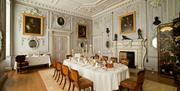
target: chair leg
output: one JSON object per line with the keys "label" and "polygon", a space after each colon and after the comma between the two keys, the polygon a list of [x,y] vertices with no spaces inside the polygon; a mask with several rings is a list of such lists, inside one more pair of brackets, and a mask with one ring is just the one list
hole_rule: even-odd
{"label": "chair leg", "polygon": [[61,80],[59,85],[61,85],[61,84],[63,80],[63,76],[62,74]]}
{"label": "chair leg", "polygon": [[69,80],[69,86],[68,91],[70,91],[71,83]]}
{"label": "chair leg", "polygon": [[140,91],[143,91],[143,86],[141,86],[140,89]]}
{"label": "chair leg", "polygon": [[93,86],[91,86],[91,91],[93,91]]}
{"label": "chair leg", "polygon": [[71,91],[74,91],[75,86],[73,84],[73,90]]}
{"label": "chair leg", "polygon": [[121,91],[122,91],[122,86],[119,86],[120,90]]}
{"label": "chair leg", "polygon": [[65,81],[63,88],[63,90],[66,84],[66,78]]}
{"label": "chair leg", "polygon": [[58,76],[58,71],[56,69],[56,73],[55,80],[56,80]]}
{"label": "chair leg", "polygon": [[60,72],[58,72],[58,76],[57,83],[59,80],[60,76]]}
{"label": "chair leg", "polygon": [[55,76],[56,70],[55,68],[54,71],[53,78]]}
{"label": "chair leg", "polygon": [[81,91],[80,87],[79,89],[78,87],[78,91]]}

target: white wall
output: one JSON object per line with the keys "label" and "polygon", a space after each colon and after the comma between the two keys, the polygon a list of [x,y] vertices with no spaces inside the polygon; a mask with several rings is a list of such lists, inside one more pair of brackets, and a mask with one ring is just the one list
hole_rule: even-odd
{"label": "white wall", "polygon": [[[163,1],[160,6],[156,7],[152,7],[149,3],[150,3],[149,0],[147,0],[147,2],[144,0],[129,0],[129,2],[127,3],[125,3],[119,6],[101,14],[97,15],[93,17],[93,41],[96,52],[99,50],[106,54],[107,50],[108,50],[105,45],[105,43],[107,39],[106,28],[110,28],[110,36],[111,42],[114,38],[114,34],[117,33],[118,35],[118,41],[121,41],[122,36],[119,31],[119,16],[126,14],[130,12],[136,12],[136,31],[139,27],[142,31],[142,34],[144,39],[148,38],[147,39],[148,57],[148,61],[145,62],[145,68],[150,69],[148,70],[153,70],[157,71],[158,69],[158,64],[157,49],[153,48],[151,44],[151,41],[154,36],[156,36],[156,32],[154,32],[156,27],[156,26],[153,25],[154,17],[157,16],[159,17],[162,23],[172,22],[173,19],[177,17],[180,11],[180,0],[161,0]],[[126,36],[134,40],[138,40],[138,36],[137,32],[135,33],[126,34]],[[145,50],[141,51],[144,52],[144,51]],[[113,15],[112,13],[113,11]]]}
{"label": "white wall", "polygon": [[[17,3],[15,4],[14,13],[14,19],[13,38],[13,55],[15,56],[20,54],[39,53],[37,52],[44,53],[51,53],[50,50],[50,44],[52,40],[49,39],[50,34],[48,34],[52,31],[57,31],[55,32],[62,31],[66,31],[70,33],[71,41],[70,47],[74,49],[76,49],[79,47],[77,43],[79,42],[77,41],[86,41],[87,43],[91,43],[91,39],[92,37],[90,36],[92,28],[92,20],[87,19],[66,14],[51,10],[43,9],[44,8],[34,7],[32,6],[19,3]],[[45,35],[41,36],[23,35],[23,29],[22,27],[23,21],[22,19],[23,13],[38,14],[44,17],[44,34]],[[77,34],[77,24],[83,24],[87,26],[87,27],[88,35],[87,33],[88,38],[86,39],[78,39]],[[36,49],[31,49],[28,45],[28,41],[33,38],[36,38],[39,42],[39,47]],[[59,17],[63,17],[65,21],[65,23],[63,26],[59,26],[57,23],[57,18]],[[37,9],[37,13],[36,11]]]}
{"label": "white wall", "polygon": [[[15,5],[14,20],[14,24],[13,35],[14,33],[13,37],[14,43],[13,53],[14,55],[23,54],[36,53],[40,51],[43,52],[48,52],[48,29],[47,25],[48,19],[48,11],[42,9],[38,9],[37,12],[39,15],[44,17],[44,28],[43,32],[44,30],[43,36],[24,35],[23,34],[23,13],[26,13],[33,14],[34,10],[34,8],[32,7],[27,6],[19,4],[17,4]],[[31,49],[28,45],[28,43],[31,38],[35,38],[37,39],[39,43],[39,47],[36,49]]]}

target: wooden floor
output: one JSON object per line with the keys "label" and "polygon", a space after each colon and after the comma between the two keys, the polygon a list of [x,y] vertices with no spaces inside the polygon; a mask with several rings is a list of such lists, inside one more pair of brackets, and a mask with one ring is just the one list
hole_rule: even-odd
{"label": "wooden floor", "polygon": [[166,76],[161,75],[157,72],[147,71],[146,72],[145,78],[150,80],[162,83],[174,86],[176,86],[175,82],[174,81],[173,77],[169,78]]}
{"label": "wooden floor", "polygon": [[[39,74],[38,75],[38,70],[33,70],[35,71],[32,71],[28,73],[21,74],[17,74],[17,72],[16,71],[12,71],[8,72],[8,78],[6,82],[5,83],[4,88],[3,86],[4,90],[2,91],[47,91],[47,90]],[[170,85],[176,86],[175,85],[173,79],[164,78],[160,76],[159,75],[157,72],[152,73],[151,71],[146,71],[146,79],[156,81]],[[135,76],[135,74],[131,73],[131,76]],[[38,69],[41,70],[45,70],[43,69]]]}
{"label": "wooden floor", "polygon": [[18,75],[16,71],[12,71],[8,72],[8,78],[5,83],[3,88],[4,90],[2,91],[47,91],[47,90],[40,76],[37,71],[36,69],[36,71],[32,71],[28,73],[19,74]]}
{"label": "wooden floor", "polygon": [[[168,78],[164,76],[161,76],[158,72],[154,72],[150,71],[147,70],[145,74],[145,79],[151,80],[154,81],[161,83],[163,83],[169,85],[176,86],[175,82],[174,82],[173,78]],[[138,74],[134,74],[133,72],[130,72],[130,76],[135,76]],[[136,73],[137,73],[137,72],[136,71]]]}

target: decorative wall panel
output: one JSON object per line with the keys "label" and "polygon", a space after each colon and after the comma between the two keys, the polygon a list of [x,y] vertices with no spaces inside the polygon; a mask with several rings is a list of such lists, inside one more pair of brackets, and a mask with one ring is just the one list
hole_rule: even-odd
{"label": "decorative wall panel", "polygon": [[[119,27],[118,16],[120,16],[123,14],[130,12],[136,12],[136,31],[139,27],[142,31],[142,35],[144,39],[147,39],[147,49],[148,53],[147,60],[148,61],[144,60],[145,62],[144,64],[147,69],[155,71],[158,71],[157,49],[153,48],[151,44],[152,38],[157,35],[155,29],[156,31],[157,26],[153,25],[154,17],[157,16],[159,17],[162,22],[162,23],[166,23],[177,17],[178,17],[180,10],[180,0],[161,0],[160,5],[156,6],[158,7],[152,7],[154,6],[150,5],[150,2],[146,2],[146,0],[130,0],[133,2],[125,3],[115,8],[110,9],[103,13],[95,14],[97,15],[93,16],[93,40],[97,39],[97,35],[103,33],[102,40],[106,40],[107,38],[104,33],[107,26],[112,27],[114,28],[112,35],[116,34],[114,33],[118,34],[118,42],[121,42],[122,40],[122,36],[123,35],[119,34]],[[136,33],[129,34],[126,36],[132,39],[135,40],[139,37],[138,36],[137,31]],[[103,17],[106,17],[111,16],[111,12],[114,12],[113,16],[113,20],[109,21],[109,22]],[[106,49],[104,44],[100,44],[101,48],[104,50]],[[101,42],[101,40],[96,40],[97,42]],[[113,21],[113,25],[111,25],[111,21]],[[144,48],[142,51],[143,55],[144,53]],[[114,35],[110,38],[113,39]],[[159,1],[157,0],[151,0],[154,1]],[[112,31],[113,30],[110,30],[110,34]],[[114,48],[113,46],[112,50]]]}
{"label": "decorative wall panel", "polygon": [[[50,17],[50,23],[51,21],[50,25],[50,29],[62,30],[66,31],[70,31],[71,29],[71,16],[66,14],[60,13],[55,12],[57,13],[53,12],[51,12]],[[62,17],[64,20],[64,24],[63,25],[59,25],[57,20],[58,20],[59,17]]]}

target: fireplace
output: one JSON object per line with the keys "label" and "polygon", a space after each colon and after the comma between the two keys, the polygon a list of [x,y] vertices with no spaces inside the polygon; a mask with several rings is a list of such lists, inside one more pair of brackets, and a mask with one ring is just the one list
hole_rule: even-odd
{"label": "fireplace", "polygon": [[119,54],[119,61],[121,61],[121,59],[128,59],[129,62],[128,67],[131,68],[136,68],[135,63],[135,52],[131,51],[120,51]]}
{"label": "fireplace", "polygon": [[[119,52],[127,52],[125,53],[124,53],[124,57],[129,57],[127,58],[131,60],[130,61],[129,65],[131,65],[130,67],[139,69],[143,69],[144,67],[143,62],[146,52],[146,50],[144,46],[142,45],[144,45],[144,41],[140,39],[136,40],[125,40],[119,41],[116,43],[114,43],[114,52],[117,56],[119,61],[120,61],[120,57],[121,53]],[[133,57],[130,56],[134,55],[133,56]]]}

